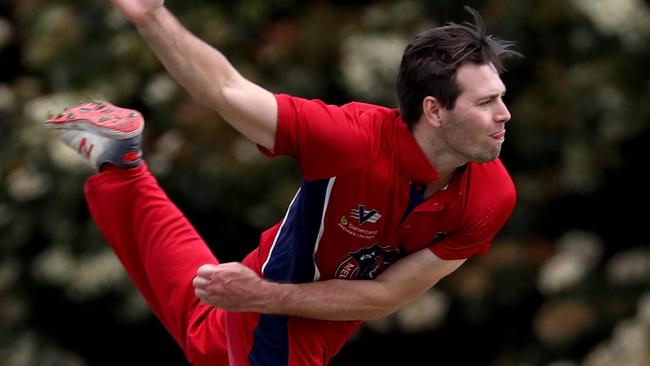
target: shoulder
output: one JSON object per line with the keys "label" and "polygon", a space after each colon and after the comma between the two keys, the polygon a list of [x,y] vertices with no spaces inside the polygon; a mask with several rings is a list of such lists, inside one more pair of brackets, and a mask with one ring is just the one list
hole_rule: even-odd
{"label": "shoulder", "polygon": [[285,124],[296,125],[300,128],[307,126],[317,126],[320,132],[327,128],[336,131],[345,130],[357,134],[358,143],[367,138],[375,139],[380,136],[389,140],[393,140],[399,125],[402,124],[398,109],[373,104],[355,101],[341,105],[329,104],[319,99],[310,99],[282,94],[276,94],[278,106],[278,118],[281,126]]}
{"label": "shoulder", "polygon": [[368,103],[362,102],[354,101],[343,105],[342,108],[349,109],[347,110],[362,112],[360,113],[367,112],[388,115],[392,114],[396,109]]}
{"label": "shoulder", "polygon": [[351,102],[342,106],[341,108],[349,113],[353,114],[359,118],[375,122],[380,122],[384,123],[389,122],[391,123],[397,120],[399,116],[397,109],[361,102]]}
{"label": "shoulder", "polygon": [[320,99],[312,98],[312,99],[285,94],[274,94],[275,97],[278,103],[286,106],[301,107],[332,108],[342,109],[352,113],[374,113],[380,115],[392,115],[396,110],[396,108],[391,108],[369,103],[354,101],[340,105],[327,103]]}
{"label": "shoulder", "polygon": [[275,94],[279,109],[280,115],[291,115],[295,113],[299,115],[326,116],[336,119],[344,119],[369,122],[393,124],[399,118],[399,111],[395,108],[391,108],[373,104],[355,101],[341,105],[329,104],[319,99],[310,99],[284,94]]}
{"label": "shoulder", "polygon": [[513,181],[510,175],[500,159],[486,163],[469,163],[465,188],[468,193],[474,210],[481,212],[486,209],[493,210],[497,209],[506,211],[509,213],[513,210],[516,199],[516,189]]}

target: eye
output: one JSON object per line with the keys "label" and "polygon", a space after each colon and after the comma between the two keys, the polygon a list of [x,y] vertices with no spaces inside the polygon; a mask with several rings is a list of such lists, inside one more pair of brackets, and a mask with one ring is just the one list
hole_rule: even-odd
{"label": "eye", "polygon": [[490,104],[493,100],[493,98],[489,98],[491,99],[484,100],[478,103],[480,104],[477,105],[482,106],[486,106]]}

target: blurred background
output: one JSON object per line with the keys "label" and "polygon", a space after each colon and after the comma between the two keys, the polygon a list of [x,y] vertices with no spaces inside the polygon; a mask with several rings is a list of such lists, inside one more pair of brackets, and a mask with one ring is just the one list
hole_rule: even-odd
{"label": "blurred background", "polygon": [[[386,365],[430,364],[448,365],[650,366],[650,260],[647,170],[650,123],[650,6],[649,0],[489,0],[464,2],[480,11],[491,33],[516,42],[525,59],[507,61],[507,101],[513,115],[502,156],[519,189],[518,207],[486,257],[474,258],[413,304],[386,318],[366,323],[335,359],[331,365],[373,364]],[[148,309],[90,219],[82,195],[83,180],[93,172],[41,126],[48,113],[90,99],[103,99],[143,111],[148,122],[145,134],[145,156],[162,185],[223,261],[239,260],[256,245],[259,232],[279,220],[299,184],[299,170],[289,159],[268,160],[210,111],[196,104],[166,73],[135,30],[104,0],[0,0],[0,365],[100,365],[133,364],[186,365],[182,353]],[[341,104],[353,99],[394,106],[393,85],[402,50],[413,35],[429,27],[469,19],[460,2],[447,0],[345,1],[243,0],[234,2],[212,0],[168,1],[168,5],[191,31],[222,50],[245,76],[271,90]]]}

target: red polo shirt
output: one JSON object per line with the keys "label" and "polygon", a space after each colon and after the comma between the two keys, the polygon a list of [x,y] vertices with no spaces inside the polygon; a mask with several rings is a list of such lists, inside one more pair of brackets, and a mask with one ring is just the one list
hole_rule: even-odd
{"label": "red polo shirt", "polygon": [[301,282],[335,278],[356,279],[371,279],[404,254],[427,248],[442,259],[459,259],[487,253],[493,239],[513,211],[515,200],[515,189],[512,180],[499,160],[487,163],[470,163],[457,170],[447,187],[418,205],[405,218],[412,185],[430,183],[439,177],[417,144],[396,110],[363,103],[351,103],[340,107],[284,95],[276,95],[279,109],[275,151],[266,153],[270,156],[287,155],[298,159],[304,178],[301,188],[290,205],[285,220],[263,233],[258,254],[263,275],[271,280]]}
{"label": "red polo shirt", "polygon": [[[268,156],[288,155],[299,161],[304,178],[282,221],[262,234],[259,247],[243,261],[267,279],[278,282],[307,282],[337,278],[346,279],[373,279],[403,255],[426,248],[442,259],[466,258],[477,253],[485,254],[496,234],[512,212],[515,201],[515,191],[513,183],[500,161],[481,164],[471,163],[457,170],[447,187],[423,202],[417,202],[418,193],[414,188],[438,179],[438,174],[428,161],[401,119],[397,110],[361,103],[352,103],[339,107],[285,95],[276,95],[279,112],[274,152],[263,150]],[[254,339],[239,343],[250,345],[248,360],[256,364],[294,364],[306,357],[314,357],[303,364],[320,364],[330,359],[346,341],[360,322],[338,322],[296,318],[270,314],[252,315],[253,321],[238,313],[228,313],[225,319],[241,317],[250,321],[230,321],[234,326],[229,336],[247,324],[253,328]],[[409,201],[419,203],[414,207],[409,207]]]}

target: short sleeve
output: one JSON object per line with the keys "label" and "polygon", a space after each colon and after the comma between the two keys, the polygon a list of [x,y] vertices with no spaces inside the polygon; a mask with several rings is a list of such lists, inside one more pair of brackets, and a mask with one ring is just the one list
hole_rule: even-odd
{"label": "short sleeve", "polygon": [[278,107],[278,125],[273,152],[260,148],[264,154],[270,157],[284,155],[291,156],[299,161],[305,179],[311,180],[332,177],[356,167],[371,159],[380,149],[379,145],[381,130],[381,122],[379,116],[382,107],[353,102],[342,107],[326,104],[318,100],[309,100],[281,94],[276,96]]}
{"label": "short sleeve", "polygon": [[[513,212],[516,200],[516,192],[514,184],[500,162],[496,160],[497,172],[490,181],[483,179],[474,182],[473,192],[469,192],[472,196],[462,219],[465,223],[457,231],[446,235],[442,235],[435,240],[429,248],[438,257],[448,260],[468,258],[476,254],[486,255],[496,235],[502,228]],[[498,191],[493,187],[499,187]]]}

